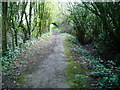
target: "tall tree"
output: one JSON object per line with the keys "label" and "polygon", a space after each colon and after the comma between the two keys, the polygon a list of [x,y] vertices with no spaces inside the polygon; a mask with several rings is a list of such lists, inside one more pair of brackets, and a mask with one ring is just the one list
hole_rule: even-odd
{"label": "tall tree", "polygon": [[2,55],[3,55],[7,54],[5,53],[7,50],[7,14],[8,2],[2,2]]}
{"label": "tall tree", "polygon": [[34,3],[30,2],[29,13],[29,28],[28,32],[29,34],[29,38],[30,40],[31,32],[31,23],[32,11],[32,6],[33,4]]}

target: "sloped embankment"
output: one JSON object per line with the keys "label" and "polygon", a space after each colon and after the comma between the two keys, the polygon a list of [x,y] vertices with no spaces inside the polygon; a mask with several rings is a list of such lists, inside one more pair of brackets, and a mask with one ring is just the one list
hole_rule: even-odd
{"label": "sloped embankment", "polygon": [[76,38],[70,35],[66,34],[65,34],[67,38],[66,39],[64,42],[65,54],[67,57],[66,59],[69,63],[68,67],[66,68],[67,72],[66,77],[67,75],[67,81],[72,87],[77,88],[119,88],[119,69],[116,67],[114,67],[114,63],[111,61],[110,60],[108,64],[109,68],[106,67],[101,63],[105,60],[102,60],[98,57],[93,56],[91,53],[82,46],[79,43]]}

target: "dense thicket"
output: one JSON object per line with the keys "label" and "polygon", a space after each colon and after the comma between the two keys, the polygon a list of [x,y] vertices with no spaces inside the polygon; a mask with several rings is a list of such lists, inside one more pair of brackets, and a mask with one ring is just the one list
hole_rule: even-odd
{"label": "dense thicket", "polygon": [[51,16],[52,9],[50,3],[43,1],[45,2],[2,2],[2,48],[3,56],[7,50],[12,49],[14,52],[16,46],[17,47],[21,47],[26,41],[31,39],[32,38],[37,38],[42,35],[41,34],[49,31],[50,30],[50,26],[52,19],[52,14]]}
{"label": "dense thicket", "polygon": [[[67,3],[68,7],[68,12],[69,12],[66,17],[68,24],[71,24],[72,22],[73,27],[72,34],[70,29],[69,32],[70,33],[76,37],[78,41],[71,40],[72,42],[81,44],[81,45],[91,53],[90,56],[87,53],[85,57],[79,59],[86,60],[88,60],[88,63],[91,62],[90,65],[94,65],[91,67],[95,67],[95,71],[94,75],[99,77],[96,77],[97,85],[98,88],[119,88],[120,84],[120,67],[119,69],[120,61],[120,29],[120,2],[84,2],[80,3]],[[80,87],[80,78],[74,80],[78,81],[77,82],[77,89],[79,85]],[[77,47],[77,51],[82,55],[83,49],[82,50]],[[99,64],[97,63],[93,64],[93,62],[101,62]],[[104,68],[100,67],[103,66]],[[79,63],[80,62],[76,63],[79,64]],[[102,63],[101,61],[102,59]],[[97,68],[98,66],[98,70]],[[112,69],[113,67],[113,71]]]}
{"label": "dense thicket", "polygon": [[93,41],[94,45],[100,53],[101,53],[105,52],[109,54],[118,53],[115,55],[117,59],[118,57],[118,55],[120,51],[119,45],[120,46],[120,12],[120,3],[118,2],[96,2],[92,3],[88,2],[83,2],[82,4],[80,3],[70,3],[68,4],[69,8],[68,10],[70,13],[71,14],[67,17],[69,21],[71,20],[73,21],[75,33],[79,41],[82,45],[84,45]]}

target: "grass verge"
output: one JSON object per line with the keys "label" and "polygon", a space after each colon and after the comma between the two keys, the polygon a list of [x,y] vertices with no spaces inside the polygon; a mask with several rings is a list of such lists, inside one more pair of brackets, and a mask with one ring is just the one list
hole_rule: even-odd
{"label": "grass verge", "polygon": [[[67,60],[69,64],[66,68],[67,74],[66,72],[67,82],[68,84],[72,86],[70,87],[77,88],[85,88],[89,86],[88,81],[89,77],[86,72],[87,72],[91,71],[85,68],[83,68],[83,65],[79,63],[80,61],[80,57],[79,59],[80,55],[81,54],[76,53],[74,49],[76,48],[73,48],[77,45],[75,44],[78,43],[78,42],[75,37],[72,36],[68,34],[65,34],[66,38],[64,42],[64,46],[66,59]],[[74,40],[73,44],[71,41],[70,43],[70,40]]]}
{"label": "grass verge", "polygon": [[110,67],[106,67],[101,63],[105,61],[100,59],[102,58],[96,57],[91,54],[85,49],[80,45],[76,38],[70,35],[65,34],[66,38],[65,42],[64,40],[64,44],[66,59],[69,63],[68,67],[66,67],[67,73],[66,75],[68,84],[69,84],[74,88],[100,88],[98,89],[105,88],[120,88],[120,67],[116,67],[114,62],[110,61],[109,60],[108,66]]}

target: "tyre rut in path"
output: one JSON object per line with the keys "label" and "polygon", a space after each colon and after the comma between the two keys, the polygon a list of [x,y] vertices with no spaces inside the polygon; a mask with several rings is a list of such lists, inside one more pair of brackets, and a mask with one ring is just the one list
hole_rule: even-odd
{"label": "tyre rut in path", "polygon": [[62,44],[64,37],[65,36],[62,36],[58,34],[59,35],[55,35],[54,34],[53,39],[55,39],[55,43],[53,44],[55,44],[53,48],[53,52],[49,54],[46,56],[45,57],[41,62],[40,60],[40,63],[37,69],[33,72],[27,76],[26,75],[24,83],[21,84],[20,87],[27,88],[69,88],[70,86],[65,83],[65,72],[66,74],[65,67],[69,64],[65,61],[64,60],[65,57],[64,54],[63,42]]}

